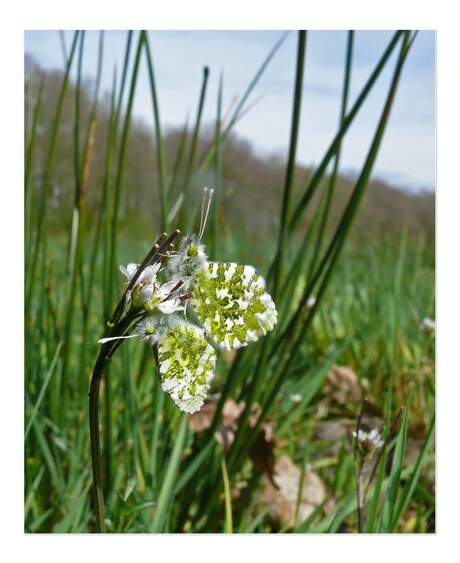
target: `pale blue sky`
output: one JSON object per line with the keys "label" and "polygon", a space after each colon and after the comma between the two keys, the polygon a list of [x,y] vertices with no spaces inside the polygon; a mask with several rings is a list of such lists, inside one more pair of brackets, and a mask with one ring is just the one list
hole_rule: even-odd
{"label": "pale blue sky", "polygon": [[[282,31],[151,31],[150,38],[153,53],[160,108],[163,127],[182,125],[188,113],[194,120],[204,64],[210,67],[210,80],[204,115],[207,122],[215,118],[218,80],[221,70],[224,76],[224,109],[236,95],[241,95],[268,52],[281,35]],[[435,185],[435,32],[424,31],[419,33],[405,66],[390,121],[373,175],[411,189],[433,189]],[[297,159],[304,164],[318,164],[337,129],[347,33],[343,31],[314,31],[308,33],[301,125]],[[251,142],[255,151],[264,154],[276,154],[286,156],[289,137],[297,40],[295,32],[291,32],[277,53],[251,96],[252,100],[261,99],[236,127],[237,134]],[[342,171],[357,171],[362,165],[387,92],[392,66],[388,65],[347,136],[342,153]],[[378,31],[360,31],[355,34],[355,43],[350,102],[354,100],[387,45],[392,32]],[[40,65],[48,69],[63,68],[63,60],[58,31],[30,31],[25,33],[25,51],[33,56]],[[105,34],[105,53],[102,85],[105,90],[110,89],[114,66],[121,69],[127,32],[110,31]],[[146,68],[144,63],[135,101],[134,114],[149,123],[153,122]],[[98,31],[86,32],[84,74],[88,77],[94,77],[96,66]],[[69,46],[72,34],[66,31],[66,39]]]}

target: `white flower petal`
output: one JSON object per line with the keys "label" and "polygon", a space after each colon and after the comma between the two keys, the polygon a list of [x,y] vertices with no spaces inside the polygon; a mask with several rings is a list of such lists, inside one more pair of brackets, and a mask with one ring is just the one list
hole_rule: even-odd
{"label": "white flower petal", "polygon": [[168,300],[163,302],[158,305],[158,309],[164,314],[168,315],[173,313],[177,311],[184,311],[184,307],[179,299],[170,299]]}
{"label": "white flower petal", "polygon": [[119,268],[122,274],[126,277],[128,282],[129,282],[138,269],[139,265],[134,263],[130,263],[126,266],[120,265]]}

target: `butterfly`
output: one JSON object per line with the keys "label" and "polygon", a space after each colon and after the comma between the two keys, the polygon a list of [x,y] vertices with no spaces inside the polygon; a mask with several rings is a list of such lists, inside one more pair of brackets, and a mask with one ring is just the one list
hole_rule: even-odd
{"label": "butterfly", "polygon": [[271,331],[277,322],[277,311],[273,300],[265,288],[265,281],[252,266],[233,263],[209,261],[205,252],[205,247],[201,242],[211,203],[213,191],[205,188],[201,213],[200,231],[198,235],[185,235],[177,253],[169,258],[167,271],[171,280],[181,281],[183,290],[187,292],[188,301],[205,333],[211,339],[221,348],[229,350],[243,347]]}
{"label": "butterfly", "polygon": [[[136,326],[132,335],[101,339],[101,344],[116,338],[140,337],[155,349],[162,389],[170,395],[174,403],[184,412],[191,413],[198,411],[203,405],[215,375],[216,353],[214,346],[225,349],[235,349],[246,345],[273,329],[277,321],[277,311],[271,296],[265,291],[265,281],[252,266],[208,261],[204,246],[201,242],[211,203],[213,191],[205,188],[202,208],[199,234],[185,235],[177,252],[167,255],[166,282],[161,284],[157,278],[159,268],[145,268],[131,292],[133,306],[145,309],[146,315]],[[135,263],[120,268],[129,281],[139,268]],[[183,315],[189,303],[201,327],[192,323]]]}

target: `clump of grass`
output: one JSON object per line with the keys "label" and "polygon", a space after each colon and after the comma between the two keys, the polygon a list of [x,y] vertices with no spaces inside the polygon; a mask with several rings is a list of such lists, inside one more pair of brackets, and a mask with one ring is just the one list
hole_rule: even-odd
{"label": "clump of grass", "polygon": [[[430,246],[403,236],[396,244],[392,239],[357,244],[350,233],[371,176],[415,34],[405,31],[396,31],[356,99],[350,103],[349,90],[352,78],[354,34],[348,34],[338,130],[318,167],[294,197],[293,191],[297,141],[301,110],[303,76],[308,76],[307,32],[298,33],[290,144],[284,184],[280,189],[278,232],[254,259],[266,265],[267,279],[275,294],[280,317],[277,330],[263,341],[231,357],[218,358],[218,403],[208,428],[202,433],[189,432],[185,415],[180,415],[160,390],[158,375],[140,342],[121,350],[101,386],[103,397],[102,481],[96,487],[105,492],[107,512],[98,516],[109,532],[279,531],[283,528],[270,519],[259,498],[260,474],[254,464],[254,442],[267,419],[272,420],[276,438],[274,456],[287,452],[301,467],[304,480],[306,456],[327,486],[329,500],[293,528],[298,532],[356,531],[360,527],[369,532],[434,529],[434,499],[428,474],[433,463],[434,391],[431,375],[434,351],[433,334],[419,330],[420,319],[433,316],[434,288]],[[128,32],[122,74],[114,74],[105,142],[104,178],[95,197],[100,204],[96,221],[85,218],[85,185],[91,174],[91,140],[100,120],[98,77],[91,112],[87,119],[79,112],[81,81],[84,71],[84,32],[75,32],[68,54],[53,121],[41,122],[42,83],[31,98],[35,101],[27,134],[25,182],[26,206],[26,379],[26,493],[25,530],[77,532],[97,530],[97,502],[91,501],[87,393],[99,335],[106,330],[115,303],[116,265],[128,256],[143,257],[153,241],[121,236],[120,205],[126,193],[125,179],[134,99],[141,70],[147,71],[152,102],[160,206],[158,225],[152,226],[152,233],[176,226],[170,211],[180,197],[183,203],[178,215],[187,227],[196,223],[193,202],[199,176],[206,171],[212,174],[217,201],[206,242],[216,258],[239,257],[247,263],[247,241],[237,233],[229,233],[218,211],[226,200],[222,161],[226,139],[247,108],[255,86],[284,40],[284,34],[263,62],[226,123],[223,119],[224,77],[220,76],[213,141],[203,157],[196,151],[211,70],[204,73],[191,143],[185,133],[175,155],[166,155],[154,68],[154,52],[146,32]],[[341,436],[339,450],[314,435],[324,418],[354,429],[360,406],[354,403],[338,404],[323,393],[323,385],[334,362],[352,366],[367,385],[366,394],[387,422],[405,405],[400,425],[384,448],[360,509],[365,516],[359,527],[351,433]],[[364,164],[338,222],[331,227],[330,214],[335,198],[340,152],[347,133],[391,58],[395,57],[389,87]],[[66,92],[75,59],[78,66],[74,121],[74,211],[66,234],[48,232],[53,171]],[[245,404],[230,447],[223,450],[213,436],[224,423],[226,405],[230,398]],[[33,194],[33,176],[38,167],[36,131],[39,124],[51,129],[39,195]],[[97,77],[102,73],[103,37],[101,33]],[[415,461],[406,461],[415,440],[419,446]],[[288,398],[295,393],[302,397],[295,408]],[[329,165],[333,171],[326,185],[324,179]],[[238,484],[241,498],[233,496]]]}

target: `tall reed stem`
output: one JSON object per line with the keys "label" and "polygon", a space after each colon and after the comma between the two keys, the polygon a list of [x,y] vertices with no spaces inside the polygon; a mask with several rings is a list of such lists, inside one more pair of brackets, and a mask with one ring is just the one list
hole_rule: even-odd
{"label": "tall reed stem", "polygon": [[278,246],[278,256],[273,283],[273,298],[276,299],[284,265],[284,254],[287,238],[287,230],[289,219],[291,197],[295,174],[295,165],[300,118],[302,94],[307,31],[299,31],[298,38],[296,73],[294,92],[289,151],[288,161],[287,165],[283,197],[280,228]]}
{"label": "tall reed stem", "polygon": [[[115,352],[124,340],[119,340],[114,343],[110,342],[103,345],[98,356],[93,372],[90,385],[89,398],[89,419],[93,478],[94,496],[97,518],[99,532],[106,533],[103,487],[101,467],[99,417],[99,393],[101,380]],[[111,330],[108,336],[120,336],[124,334],[132,322],[138,315],[137,311],[136,313],[128,316]]]}
{"label": "tall reed stem", "polygon": [[199,135],[207,87],[209,75],[209,68],[204,66],[203,73],[203,79],[200,94],[194,131],[187,165],[183,190],[183,200],[180,215],[180,219],[179,224],[188,228],[190,224],[190,216],[188,210],[190,184],[191,184],[193,177],[193,172],[198,144]]}

